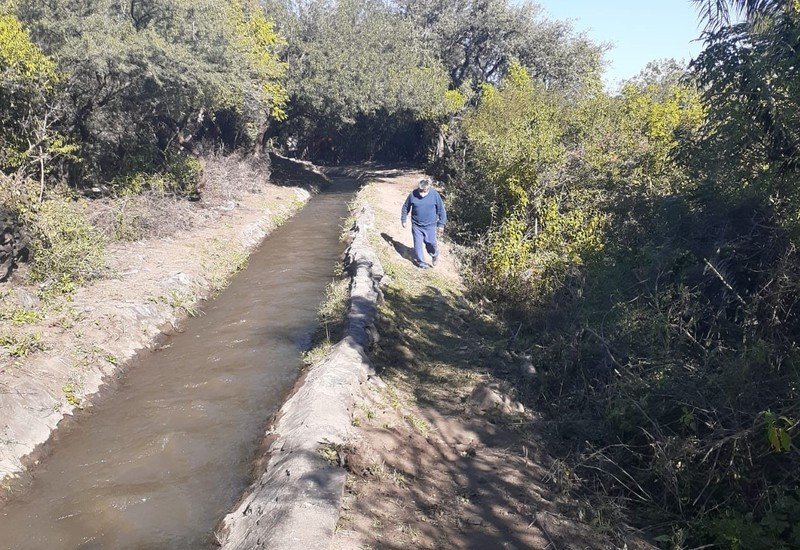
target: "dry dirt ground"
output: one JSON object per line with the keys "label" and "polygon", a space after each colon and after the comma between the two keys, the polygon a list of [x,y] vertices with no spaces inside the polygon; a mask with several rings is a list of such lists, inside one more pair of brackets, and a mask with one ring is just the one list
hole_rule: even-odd
{"label": "dry dirt ground", "polygon": [[[310,197],[309,192],[296,186],[309,182],[295,177],[279,184],[266,184],[256,192],[247,192],[219,208],[195,207],[193,227],[166,237],[110,245],[107,251],[107,275],[66,296],[45,304],[37,296],[39,289],[20,282],[0,283],[0,501],[5,489],[12,491],[19,481],[12,482],[36,457],[58,423],[75,408],[90,405],[90,396],[119,375],[125,363],[141,350],[154,344],[162,331],[172,330],[187,315],[195,314],[197,301],[224,287],[232,274],[245,265],[248,255],[268,232],[292,215]],[[25,313],[17,323],[13,317]],[[16,281],[24,280],[18,273]]]}
{"label": "dry dirt ground", "polygon": [[384,384],[372,385],[353,411],[354,439],[343,453],[349,473],[344,503],[332,548],[463,548],[492,549],[496,548],[573,549],[618,547],[602,532],[600,520],[570,496],[560,493],[553,482],[554,462],[547,454],[543,440],[537,435],[538,416],[515,401],[513,390],[503,379],[510,366],[497,359],[506,340],[494,319],[479,312],[465,299],[456,259],[446,243],[442,247],[442,259],[433,270],[420,270],[411,263],[411,232],[399,225],[400,206],[422,173],[396,173],[383,176],[363,189],[358,200],[371,203],[377,216],[372,241],[389,277],[378,328],[381,338],[371,358]]}

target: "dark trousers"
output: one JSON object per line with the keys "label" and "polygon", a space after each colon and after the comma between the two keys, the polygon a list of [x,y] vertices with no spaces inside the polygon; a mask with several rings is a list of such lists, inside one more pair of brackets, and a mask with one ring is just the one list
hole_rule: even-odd
{"label": "dark trousers", "polygon": [[438,255],[437,236],[437,229],[436,225],[424,226],[419,226],[412,223],[412,233],[415,253],[418,263],[426,263],[424,255],[426,249],[433,259]]}

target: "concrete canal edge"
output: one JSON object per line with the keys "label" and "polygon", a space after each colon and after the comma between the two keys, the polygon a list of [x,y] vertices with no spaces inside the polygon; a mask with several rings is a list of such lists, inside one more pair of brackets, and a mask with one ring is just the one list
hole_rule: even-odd
{"label": "concrete canal edge", "polygon": [[381,287],[384,271],[375,251],[369,243],[368,232],[375,220],[371,206],[365,205],[359,210],[351,232],[351,243],[347,250],[345,262],[351,278],[345,337],[334,346],[326,358],[309,369],[301,385],[281,409],[271,437],[265,470],[233,512],[225,517],[216,533],[217,541],[227,550],[266,548],[278,550],[310,550],[328,548],[334,535],[347,475],[344,469],[328,462],[320,452],[323,447],[335,448],[346,443],[351,426],[351,416],[356,397],[373,372],[366,352],[377,337],[374,326],[378,305],[382,298]]}

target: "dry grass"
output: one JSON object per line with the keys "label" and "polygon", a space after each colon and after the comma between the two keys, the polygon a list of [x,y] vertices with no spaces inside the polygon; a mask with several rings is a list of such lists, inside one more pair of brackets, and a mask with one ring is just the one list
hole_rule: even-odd
{"label": "dry grass", "polygon": [[115,198],[107,198],[94,201],[89,215],[91,223],[103,231],[105,235],[116,241],[135,241],[144,239],[168,237],[182,231],[190,229],[205,218],[215,215],[215,211],[232,209],[238,199],[247,194],[262,192],[269,181],[269,163],[264,160],[258,160],[237,155],[224,156],[219,154],[211,154],[202,159],[203,171],[198,187],[201,201],[197,202],[151,190],[138,195]]}
{"label": "dry grass", "polygon": [[201,216],[194,205],[185,200],[149,191],[137,196],[115,199],[101,199],[93,202],[89,217],[91,223],[114,241],[135,241],[145,239],[167,237],[192,228]]}
{"label": "dry grass", "polygon": [[268,160],[242,156],[237,154],[225,156],[218,154],[214,154],[203,158],[203,172],[200,187],[202,204],[209,206],[216,206],[236,199],[247,193],[261,193],[270,178],[270,166]]}

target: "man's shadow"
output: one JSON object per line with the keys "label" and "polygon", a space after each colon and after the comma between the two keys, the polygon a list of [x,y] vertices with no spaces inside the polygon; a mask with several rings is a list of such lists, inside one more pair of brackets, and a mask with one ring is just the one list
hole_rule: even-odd
{"label": "man's shadow", "polygon": [[391,245],[400,256],[414,264],[416,264],[415,254],[413,248],[409,247],[404,244],[397,241],[392,237],[385,232],[380,235],[387,243]]}

